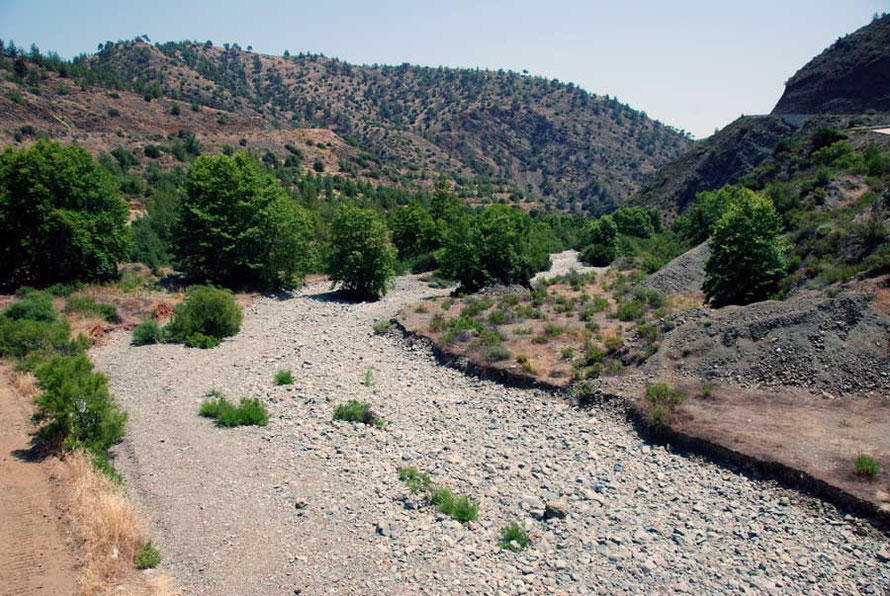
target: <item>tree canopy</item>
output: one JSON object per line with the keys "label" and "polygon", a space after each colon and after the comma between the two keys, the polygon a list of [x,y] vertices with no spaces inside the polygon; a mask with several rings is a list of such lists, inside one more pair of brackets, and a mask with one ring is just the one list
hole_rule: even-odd
{"label": "tree canopy", "polygon": [[0,154],[0,285],[11,287],[22,285],[43,286],[58,282],[107,279],[117,275],[117,263],[127,256],[129,245],[126,224],[128,206],[119,196],[113,179],[84,149],[41,140],[29,147],[19,150],[8,148]]}

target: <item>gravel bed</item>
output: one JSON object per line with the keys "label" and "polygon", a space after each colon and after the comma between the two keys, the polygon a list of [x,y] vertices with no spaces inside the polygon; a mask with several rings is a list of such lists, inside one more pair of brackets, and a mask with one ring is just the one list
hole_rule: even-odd
{"label": "gravel bed", "polygon": [[[421,297],[443,294],[409,275],[380,303],[340,303],[322,283],[310,284],[291,299],[259,298],[246,310],[243,331],[211,351],[168,345],[131,347],[126,333],[92,352],[98,368],[110,376],[111,389],[129,413],[127,440],[116,450],[127,487],[151,521],[153,534],[178,585],[190,594],[230,594],[761,593],[886,594],[890,588],[890,549],[886,536],[822,503],[700,460],[644,443],[620,413],[608,409],[580,410],[556,395],[533,390],[511,389],[439,366],[430,353],[393,334],[374,335],[371,325]],[[479,500],[479,521],[461,526],[414,497],[398,482],[397,470],[406,464],[425,469],[439,482]],[[202,396],[213,387],[232,397],[262,397],[273,415],[267,428],[220,429],[196,414]],[[351,398],[367,400],[386,421],[386,429],[331,421],[334,406]],[[514,520],[528,527],[533,545],[519,554],[498,548],[499,529]],[[292,369],[296,384],[277,388],[271,381],[277,369]]]}

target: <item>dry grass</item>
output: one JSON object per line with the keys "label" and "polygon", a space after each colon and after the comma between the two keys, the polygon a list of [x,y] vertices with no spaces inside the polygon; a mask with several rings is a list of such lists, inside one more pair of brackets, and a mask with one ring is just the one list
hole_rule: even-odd
{"label": "dry grass", "polygon": [[146,577],[135,570],[134,559],[146,540],[144,526],[134,505],[127,498],[122,488],[94,468],[88,455],[78,451],[65,460],[70,473],[70,481],[74,496],[71,514],[73,524],[81,538],[83,562],[80,580],[82,593],[86,596],[113,593],[166,595],[175,593],[169,576]]}
{"label": "dry grass", "polygon": [[31,401],[36,396],[38,389],[35,376],[31,372],[23,371],[13,371],[11,375],[14,388],[20,395]]}

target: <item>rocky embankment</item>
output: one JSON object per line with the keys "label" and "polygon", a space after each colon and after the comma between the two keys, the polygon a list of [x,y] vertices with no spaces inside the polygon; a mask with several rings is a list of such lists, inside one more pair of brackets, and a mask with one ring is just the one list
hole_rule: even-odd
{"label": "rocky embankment", "polygon": [[[414,277],[405,277],[383,301],[371,304],[340,303],[321,283],[310,284],[292,299],[259,298],[248,308],[241,333],[207,352],[170,345],[131,347],[123,333],[92,354],[129,416],[128,437],[117,453],[126,485],[152,519],[168,569],[189,594],[609,593],[885,593],[890,585],[890,547],[885,536],[815,500],[641,440],[620,411],[579,409],[560,396],[535,390],[511,389],[439,366],[429,352],[394,334],[374,335],[371,324],[392,316],[406,304],[435,293]],[[461,526],[409,495],[396,476],[405,464],[428,470],[436,481],[479,500],[479,521]],[[220,429],[197,415],[200,398],[213,387],[229,395],[261,397],[273,416],[267,428]],[[387,423],[384,430],[330,420],[335,405],[351,398],[368,400]],[[499,529],[514,520],[528,527],[533,544],[516,554],[498,548]],[[280,388],[271,383],[276,369],[291,368],[297,383]]]}

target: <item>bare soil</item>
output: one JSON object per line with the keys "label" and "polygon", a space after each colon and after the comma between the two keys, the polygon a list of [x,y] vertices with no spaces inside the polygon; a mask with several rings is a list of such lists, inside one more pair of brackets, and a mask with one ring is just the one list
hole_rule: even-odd
{"label": "bare soil", "polygon": [[66,596],[77,592],[77,558],[69,547],[63,515],[54,496],[55,491],[53,479],[57,462],[37,458],[30,449],[30,416],[33,411],[29,400],[22,397],[12,386],[9,379],[10,367],[4,364],[0,370],[0,497],[0,527],[2,531],[0,542],[0,592],[10,596],[40,594]]}

